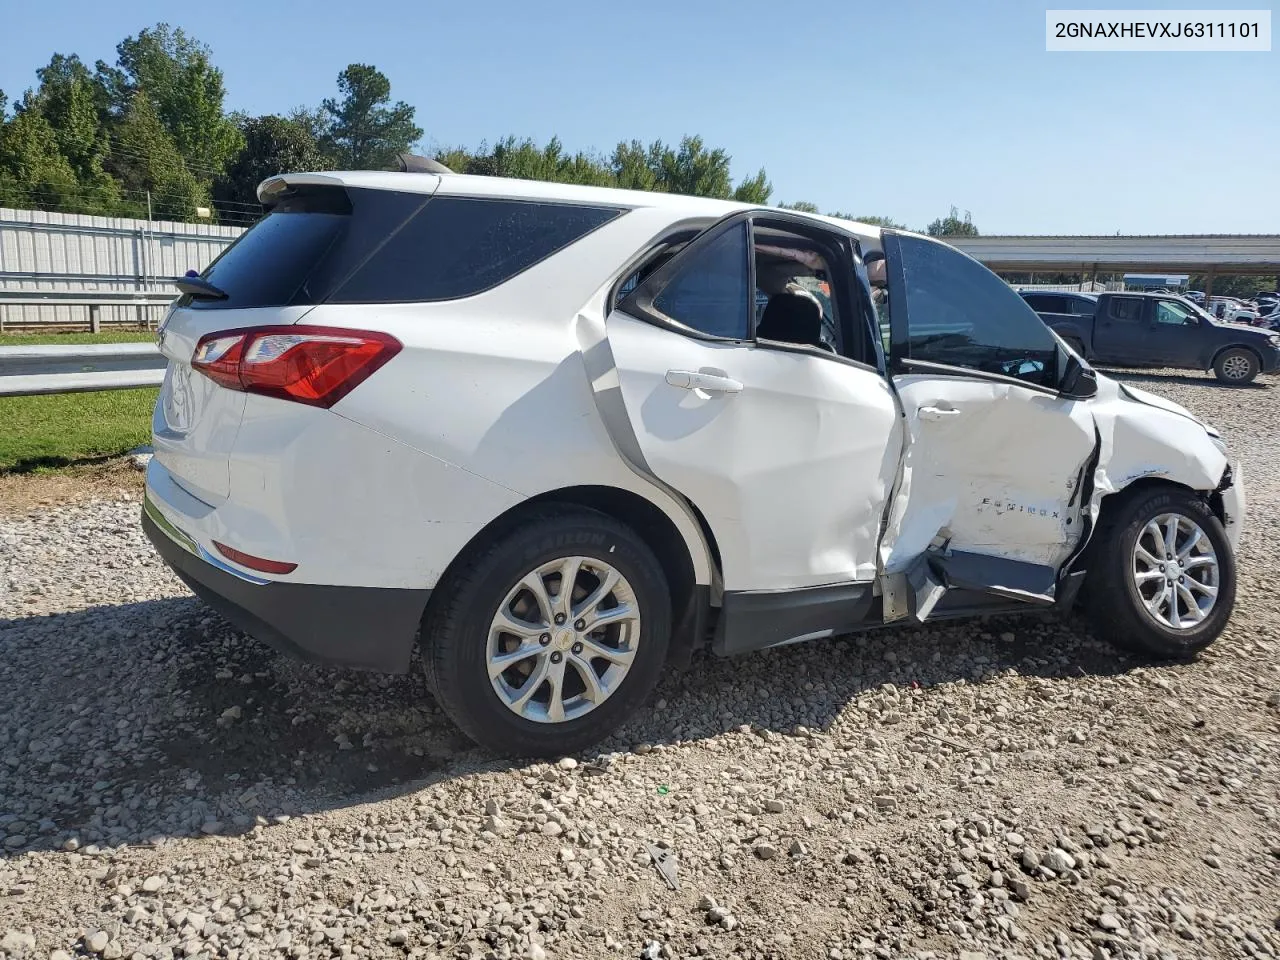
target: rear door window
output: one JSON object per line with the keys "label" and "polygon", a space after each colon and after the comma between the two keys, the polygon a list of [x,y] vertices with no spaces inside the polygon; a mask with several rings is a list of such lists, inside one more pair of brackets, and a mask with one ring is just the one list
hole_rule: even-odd
{"label": "rear door window", "polygon": [[673,323],[689,331],[716,338],[743,340],[749,337],[753,307],[750,296],[750,270],[747,225],[744,221],[709,240],[697,249],[690,249],[678,263],[672,263],[668,274],[661,269],[654,274],[655,293],[649,290],[650,284],[642,284],[622,306],[664,322]]}
{"label": "rear door window", "polygon": [[1142,318],[1143,300],[1135,297],[1112,297],[1108,309],[1108,316],[1114,321],[1129,323],[1140,323]]}
{"label": "rear door window", "polygon": [[1096,301],[1089,300],[1084,298],[1072,298],[1070,312],[1076,315],[1083,316],[1093,316],[1096,312],[1097,306]]}

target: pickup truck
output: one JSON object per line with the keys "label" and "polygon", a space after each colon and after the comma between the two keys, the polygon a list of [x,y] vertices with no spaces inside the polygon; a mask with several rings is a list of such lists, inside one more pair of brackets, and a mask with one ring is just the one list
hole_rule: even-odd
{"label": "pickup truck", "polygon": [[1104,365],[1185,368],[1213,372],[1221,382],[1238,385],[1252,382],[1258,374],[1275,372],[1280,366],[1280,335],[1256,328],[1217,321],[1186,298],[1166,294],[1106,293],[1099,295],[1069,292],[1019,291],[1030,306],[1081,358]]}

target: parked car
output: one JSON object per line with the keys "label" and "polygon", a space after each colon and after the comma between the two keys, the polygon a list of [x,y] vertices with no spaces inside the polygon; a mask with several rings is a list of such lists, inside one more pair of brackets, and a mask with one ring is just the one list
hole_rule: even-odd
{"label": "parked car", "polygon": [[[344,666],[406,672],[417,643],[427,684],[444,710],[475,740],[496,752],[557,755],[596,743],[643,705],[668,662],[687,667],[699,646],[724,656],[886,625],[1087,604],[1103,636],[1161,657],[1188,657],[1215,640],[1231,615],[1236,589],[1234,550],[1245,518],[1241,476],[1220,435],[1178,405],[1098,375],[1054,336],[1015,292],[978,262],[935,239],[826,217],[690,197],[442,173],[326,173],[273,176],[258,191],[268,214],[197,277],[186,278],[158,336],[169,365],[155,411],[142,524],[158,551],[191,589],[249,633],[290,653]],[[889,344],[883,349],[863,255],[885,257]],[[754,292],[769,298],[757,319]]]}
{"label": "parked car", "polygon": [[1194,290],[1187,290],[1182,294],[1185,298],[1190,300],[1202,305],[1205,297],[1204,291]]}
{"label": "parked car", "polygon": [[1206,309],[1214,318],[1233,323],[1251,324],[1258,316],[1257,312],[1242,301],[1235,298],[1223,297],[1213,297]]}
{"label": "parked car", "polygon": [[1177,296],[1133,293],[1109,293],[1097,295],[1071,293],[1049,294],[1025,290],[1022,296],[1066,343],[1084,359],[1104,364],[1212,370],[1220,381],[1237,385],[1252,382],[1260,372],[1273,372],[1280,367],[1280,336],[1238,325],[1218,322],[1193,303]]}

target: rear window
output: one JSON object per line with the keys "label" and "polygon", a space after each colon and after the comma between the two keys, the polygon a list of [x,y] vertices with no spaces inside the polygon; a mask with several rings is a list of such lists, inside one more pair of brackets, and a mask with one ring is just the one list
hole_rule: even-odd
{"label": "rear window", "polygon": [[1060,295],[1044,294],[1025,294],[1024,298],[1032,308],[1038,312],[1063,313],[1068,312],[1068,303],[1067,298]]}
{"label": "rear window", "polygon": [[217,258],[203,274],[207,280],[227,294],[226,300],[193,300],[187,305],[199,309],[232,309],[279,306],[292,303],[317,262],[345,229],[350,216],[331,213],[273,212],[240,237]]}
{"label": "rear window", "polygon": [[324,303],[378,303],[440,301],[475,295],[499,285],[622,214],[622,209],[582,205],[447,197],[431,199],[424,195],[390,191],[344,190],[329,187],[285,202],[232,245],[206,270],[204,277],[229,295],[225,301],[197,300],[190,305],[202,309],[229,309]]}

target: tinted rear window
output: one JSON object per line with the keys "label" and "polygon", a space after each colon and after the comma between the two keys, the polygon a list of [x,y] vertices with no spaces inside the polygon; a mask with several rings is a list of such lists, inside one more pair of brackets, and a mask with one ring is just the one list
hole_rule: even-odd
{"label": "tinted rear window", "polygon": [[274,212],[254,226],[223,252],[203,274],[206,279],[228,295],[226,300],[194,300],[188,305],[200,309],[228,309],[281,306],[291,303],[316,264],[346,227],[350,216],[332,213]]}
{"label": "tinted rear window", "polygon": [[1068,303],[1067,298],[1059,295],[1045,294],[1029,294],[1023,296],[1035,311],[1042,312],[1063,313],[1068,312]]}
{"label": "tinted rear window", "polygon": [[439,301],[469,296],[494,288],[623,213],[620,209],[578,205],[445,197],[430,199],[424,194],[327,188],[288,199],[229,247],[204,273],[205,278],[229,295],[225,301],[197,300],[190,305],[202,309],[229,309],[324,303],[375,303]]}
{"label": "tinted rear window", "polygon": [[623,211],[613,208],[519,201],[445,197],[434,199],[369,257],[329,300],[344,303],[422,302],[455,299],[481,293],[506,281],[618,216]]}

